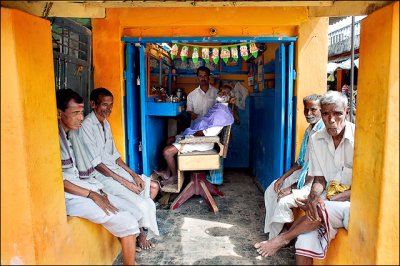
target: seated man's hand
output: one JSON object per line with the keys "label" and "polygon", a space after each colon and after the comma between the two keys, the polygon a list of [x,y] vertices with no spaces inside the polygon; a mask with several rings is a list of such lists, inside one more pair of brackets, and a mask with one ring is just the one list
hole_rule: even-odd
{"label": "seated man's hand", "polygon": [[133,192],[137,194],[139,194],[143,191],[142,190],[138,185],[133,182],[127,181],[125,181],[123,185]]}
{"label": "seated man's hand", "polygon": [[142,179],[138,174],[134,173],[134,180],[136,184],[137,185],[138,185],[141,190],[144,190],[145,183],[144,182]]}
{"label": "seated man's hand", "polygon": [[278,178],[276,182],[274,184],[274,191],[277,193],[279,193],[279,191],[283,184],[284,180],[282,178]]}
{"label": "seated man's hand", "polygon": [[192,135],[197,136],[204,136],[204,132],[201,130],[199,131],[197,131]]}
{"label": "seated man's hand", "polygon": [[195,120],[198,116],[197,114],[193,112],[189,112],[189,113],[191,120]]}
{"label": "seated man's hand", "polygon": [[346,191],[339,193],[333,196],[328,200],[332,201],[350,201],[351,190],[346,190]]}
{"label": "seated man's hand", "polygon": [[118,212],[119,210],[111,204],[109,200],[108,199],[107,194],[103,193],[100,194],[96,192],[92,191],[91,191],[88,197],[94,201],[107,215],[110,215],[112,213],[114,214]]}
{"label": "seated man's hand", "polygon": [[289,185],[289,187],[287,187],[278,191],[278,199],[279,199],[288,195],[292,193],[292,189]]}
{"label": "seated man's hand", "polygon": [[322,199],[318,196],[314,196],[310,194],[307,200],[306,209],[306,214],[308,218],[312,221],[321,221],[321,218],[319,217],[318,210],[318,205],[323,210],[325,205],[323,199]]}
{"label": "seated man's hand", "polygon": [[300,209],[304,211],[307,211],[306,206],[308,205],[306,205],[308,201],[309,200],[305,199],[296,198],[294,199]]}

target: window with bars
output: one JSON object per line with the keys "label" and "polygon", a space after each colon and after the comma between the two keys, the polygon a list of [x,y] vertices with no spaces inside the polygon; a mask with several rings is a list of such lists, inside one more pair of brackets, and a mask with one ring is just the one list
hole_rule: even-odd
{"label": "window with bars", "polygon": [[69,88],[79,93],[84,98],[85,108],[85,115],[90,112],[89,99],[90,93],[93,89],[92,60],[92,33],[88,28],[70,19],[64,18],[49,18],[52,26],[52,35],[53,53],[55,80],[55,86],[57,90]]}

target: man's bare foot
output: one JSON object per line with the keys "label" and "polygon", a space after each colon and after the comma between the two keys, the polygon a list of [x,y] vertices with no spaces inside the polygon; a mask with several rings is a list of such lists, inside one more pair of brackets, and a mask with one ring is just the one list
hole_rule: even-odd
{"label": "man's bare foot", "polygon": [[146,239],[146,234],[142,233],[141,233],[138,238],[138,244],[141,249],[144,250],[150,249],[155,247],[155,244],[150,241]]}
{"label": "man's bare foot", "polygon": [[257,251],[261,256],[266,257],[274,255],[278,250],[289,243],[289,241],[284,241],[286,240],[282,239],[281,235],[279,235],[271,240],[259,242],[254,245],[254,246],[257,250]]}
{"label": "man's bare foot", "polygon": [[165,186],[168,185],[176,184],[177,182],[177,177],[175,176],[173,177],[171,177],[165,180],[161,181],[161,185]]}
{"label": "man's bare foot", "polygon": [[154,170],[154,172],[164,180],[165,180],[169,179],[170,175],[169,177],[169,173],[166,172],[168,171],[163,171],[159,170],[161,171]]}

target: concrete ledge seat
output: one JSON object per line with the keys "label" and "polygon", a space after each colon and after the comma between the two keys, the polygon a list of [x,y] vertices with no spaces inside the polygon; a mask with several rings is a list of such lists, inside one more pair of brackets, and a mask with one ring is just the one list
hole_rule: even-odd
{"label": "concrete ledge seat", "polygon": [[[327,265],[342,264],[344,263],[338,260],[342,257],[337,255],[340,250],[349,250],[349,245],[348,232],[345,228],[340,228],[337,233],[335,237],[330,243],[326,257],[323,259],[314,259],[313,264],[316,265]],[[300,217],[306,214],[305,213],[305,212],[298,208],[293,209],[294,218],[295,220]]]}
{"label": "concrete ledge seat", "polygon": [[[80,253],[85,254],[89,254],[89,253],[93,255],[92,260],[87,262],[90,264],[112,264],[118,255],[121,250],[121,246],[118,238],[114,236],[109,232],[100,224],[96,224],[88,220],[79,217],[67,216],[67,223],[70,230],[71,239],[76,240],[73,242],[84,244],[81,246],[86,246],[88,250],[79,250]],[[79,257],[85,257],[83,256],[76,256]]]}

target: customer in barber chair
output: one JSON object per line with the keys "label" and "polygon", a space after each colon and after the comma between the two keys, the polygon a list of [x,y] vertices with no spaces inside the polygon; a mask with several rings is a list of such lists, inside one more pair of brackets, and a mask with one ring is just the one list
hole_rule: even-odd
{"label": "customer in barber chair", "polygon": [[216,102],[208,111],[205,115],[198,120],[190,127],[184,130],[182,134],[176,136],[174,143],[164,148],[163,155],[167,164],[167,169],[160,171],[155,171],[162,179],[161,184],[162,186],[174,184],[177,182],[177,168],[175,156],[180,152],[185,153],[197,151],[205,151],[213,149],[214,144],[210,143],[188,144],[179,144],[178,142],[183,138],[202,136],[218,136],[224,126],[233,124],[234,120],[232,113],[228,106],[231,96],[230,88],[224,85],[219,90],[216,98]]}

